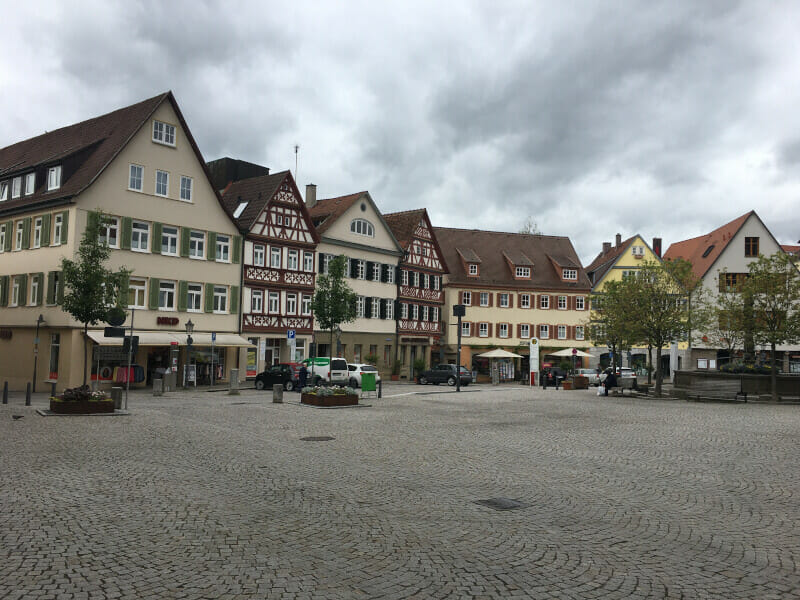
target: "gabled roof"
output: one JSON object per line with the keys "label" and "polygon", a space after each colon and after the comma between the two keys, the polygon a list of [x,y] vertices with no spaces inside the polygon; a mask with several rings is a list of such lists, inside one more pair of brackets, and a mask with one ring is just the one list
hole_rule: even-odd
{"label": "gabled roof", "polygon": [[586,272],[593,284],[598,283],[617,260],[627,249],[634,240],[638,237],[638,234],[625,240],[618,246],[613,246],[605,253],[601,251],[595,259],[585,269]]}
{"label": "gabled roof", "polygon": [[[164,101],[170,102],[188,141],[210,182],[210,177],[206,164],[171,91],[169,91],[143,101],[85,121],[54,130],[0,149],[0,181],[63,162],[61,187],[52,191],[47,191],[45,177],[37,177],[38,184],[34,194],[0,203],[0,213],[13,213],[44,206],[68,203],[93,183],[140,129],[147,124],[151,116]],[[222,206],[221,197],[217,194],[218,200]]]}
{"label": "gabled roof", "polygon": [[515,266],[526,266],[530,267],[535,265],[522,251],[514,250],[504,250],[503,254],[509,262]]}
{"label": "gabled roof", "polygon": [[[435,227],[434,231],[442,249],[443,255],[450,272],[449,283],[456,285],[517,288],[529,290],[535,288],[573,290],[589,290],[591,285],[582,267],[570,240],[566,237],[537,235]],[[533,262],[533,278],[529,280],[517,280],[509,265],[506,254],[512,256],[523,254]],[[481,265],[479,277],[470,277],[466,274],[461,252],[469,248],[480,257]],[[576,266],[578,273],[577,282],[564,281],[548,255],[559,257],[560,261]]]}
{"label": "gabled roof", "polygon": [[788,254],[793,255],[800,255],[800,245],[789,245],[781,244],[781,249]]}
{"label": "gabled roof", "polygon": [[364,191],[356,193],[328,199],[318,200],[316,204],[308,210],[316,227],[317,231],[320,235],[326,231],[330,226],[360,198],[369,192]]}
{"label": "gabled roof", "polygon": [[235,220],[240,231],[249,231],[255,221],[278,190],[287,175],[291,177],[289,171],[283,171],[277,173],[230,182],[222,192],[223,203],[227,211],[233,214],[241,202],[247,202],[247,206]]}
{"label": "gabled roof", "polygon": [[464,261],[468,263],[475,263],[480,264],[482,261],[478,254],[474,249],[470,248],[463,248],[456,247],[455,249],[457,253],[461,256]]}
{"label": "gabled roof", "polygon": [[447,273],[444,257],[435,234],[426,209],[422,208],[383,215],[385,222],[400,245],[402,249],[409,253],[411,252],[411,246],[415,238],[415,232],[418,225],[424,221],[431,235],[431,242],[435,249],[441,262],[443,272]]}
{"label": "gabled roof", "polygon": [[704,235],[671,244],[664,256],[665,261],[681,258],[691,262],[693,272],[697,278],[702,278],[709,270],[750,216],[754,215],[758,218],[755,211],[751,211]]}

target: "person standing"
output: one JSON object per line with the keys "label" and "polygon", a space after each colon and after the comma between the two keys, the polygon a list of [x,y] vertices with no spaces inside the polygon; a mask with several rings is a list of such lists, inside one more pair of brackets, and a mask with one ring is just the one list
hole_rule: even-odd
{"label": "person standing", "polygon": [[605,385],[605,396],[609,396],[609,388],[617,386],[617,379],[612,369],[608,369],[606,378],[604,383]]}
{"label": "person standing", "polygon": [[301,393],[303,388],[306,387],[308,374],[308,370],[305,364],[306,363],[302,363],[299,373],[298,377],[299,383],[299,390]]}

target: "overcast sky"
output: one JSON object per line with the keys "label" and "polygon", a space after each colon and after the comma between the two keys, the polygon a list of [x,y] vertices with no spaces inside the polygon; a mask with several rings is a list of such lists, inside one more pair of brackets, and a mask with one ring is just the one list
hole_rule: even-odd
{"label": "overcast sky", "polygon": [[585,265],[615,233],[662,237],[665,245],[707,232],[754,208],[781,243],[797,243],[800,231],[800,3],[711,1],[627,2],[319,2],[118,2],[1,2],[5,24],[0,45],[0,147],[172,90],[207,161],[227,155],[269,166],[273,171],[295,168],[294,144],[299,144],[298,184],[317,183],[320,199],[367,189],[384,213],[426,206],[434,225],[515,231],[532,215],[542,233],[569,236]]}

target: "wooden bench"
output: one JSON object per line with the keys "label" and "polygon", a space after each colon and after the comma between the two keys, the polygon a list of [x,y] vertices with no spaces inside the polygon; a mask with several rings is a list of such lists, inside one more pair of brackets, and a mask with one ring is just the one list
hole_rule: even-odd
{"label": "wooden bench", "polygon": [[618,385],[609,388],[610,395],[620,396],[624,396],[624,391],[627,390],[632,391],[637,388],[637,380],[634,378],[618,378],[617,381]]}
{"label": "wooden bench", "polygon": [[687,399],[693,399],[699,401],[706,400],[729,401],[742,401],[747,402],[747,393],[742,391],[742,385],[741,380],[721,379],[702,379],[693,381],[691,386],[686,393]]}

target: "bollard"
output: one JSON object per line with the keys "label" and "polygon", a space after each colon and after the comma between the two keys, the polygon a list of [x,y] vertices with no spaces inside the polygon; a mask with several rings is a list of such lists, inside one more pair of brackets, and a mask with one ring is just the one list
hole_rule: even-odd
{"label": "bollard", "polygon": [[239,369],[231,369],[230,374],[229,392],[227,393],[230,395],[239,395]]}
{"label": "bollard", "polygon": [[284,388],[282,384],[273,384],[273,403],[283,403],[283,394]]}
{"label": "bollard", "polygon": [[4,383],[3,390],[3,394],[2,403],[7,405],[8,401],[8,382],[6,381]]}
{"label": "bollard", "polygon": [[382,398],[382,380],[378,382],[378,393],[377,397],[379,398]]}
{"label": "bollard", "polygon": [[122,395],[123,387],[111,387],[111,397],[114,402],[114,409],[122,409]]}
{"label": "bollard", "polygon": [[163,396],[163,379],[153,379],[153,396]]}
{"label": "bollard", "polygon": [[31,406],[31,384],[29,381],[26,385],[26,393],[25,406]]}
{"label": "bollard", "polygon": [[51,385],[51,397],[55,397],[56,395],[56,382],[52,382]]}

